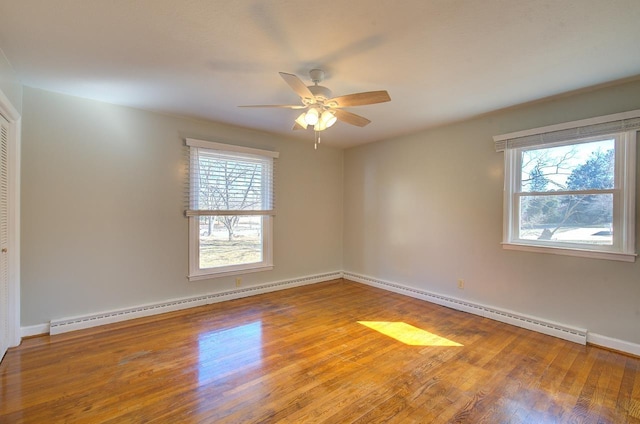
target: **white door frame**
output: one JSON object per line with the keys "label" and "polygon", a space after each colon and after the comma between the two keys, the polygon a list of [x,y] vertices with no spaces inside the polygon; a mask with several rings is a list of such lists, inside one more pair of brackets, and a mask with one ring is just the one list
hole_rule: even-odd
{"label": "white door frame", "polygon": [[8,191],[9,208],[8,213],[9,238],[8,243],[8,273],[9,277],[8,286],[8,324],[9,330],[8,339],[9,347],[19,346],[21,339],[20,312],[20,168],[21,146],[21,118],[20,114],[11,103],[4,93],[0,89],[0,113],[9,121],[8,142],[8,180],[9,184]]}

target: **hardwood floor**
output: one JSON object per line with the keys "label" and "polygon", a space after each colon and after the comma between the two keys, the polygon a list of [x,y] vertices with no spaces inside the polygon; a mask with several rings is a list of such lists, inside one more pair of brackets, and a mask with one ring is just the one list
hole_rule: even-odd
{"label": "hardwood floor", "polygon": [[[345,280],[337,280],[61,335],[26,339],[20,347],[10,349],[0,367],[0,423],[189,423],[193,422],[216,423],[377,423],[640,423],[640,360],[590,346],[583,346]],[[382,325],[383,329],[409,331],[408,345],[361,322],[404,322],[403,326]]]}

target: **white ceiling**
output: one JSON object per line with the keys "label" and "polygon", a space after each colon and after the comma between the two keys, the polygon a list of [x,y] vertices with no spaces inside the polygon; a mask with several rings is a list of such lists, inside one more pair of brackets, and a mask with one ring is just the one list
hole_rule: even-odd
{"label": "white ceiling", "polygon": [[282,109],[243,109],[236,106],[251,104],[293,104],[299,99],[278,75],[279,71],[295,73],[308,83],[308,70],[319,66],[328,73],[324,84],[336,95],[384,89],[389,91],[392,102],[347,109],[371,119],[372,123],[361,129],[340,122],[323,134],[323,143],[347,147],[408,133],[565,92],[640,75],[640,0],[333,0],[313,1],[279,0],[0,0],[0,46],[23,85],[134,107],[199,118],[293,136],[312,142],[312,131],[290,131],[297,111]]}

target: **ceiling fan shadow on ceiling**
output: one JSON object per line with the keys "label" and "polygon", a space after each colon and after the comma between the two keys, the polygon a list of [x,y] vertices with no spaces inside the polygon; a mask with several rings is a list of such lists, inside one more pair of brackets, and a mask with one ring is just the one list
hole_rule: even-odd
{"label": "ceiling fan shadow on ceiling", "polygon": [[344,110],[345,107],[361,106],[391,101],[388,92],[384,90],[356,93],[334,97],[330,89],[318,84],[324,80],[324,71],[317,69],[312,69],[309,73],[313,85],[307,86],[300,78],[293,74],[282,72],[278,73],[301,99],[301,105],[251,105],[238,107],[267,108],[284,108],[304,111],[294,120],[293,130],[299,130],[313,128],[315,135],[315,149],[320,141],[320,132],[325,130],[335,124],[338,120],[351,125],[362,127],[368,125],[371,121],[359,115]]}

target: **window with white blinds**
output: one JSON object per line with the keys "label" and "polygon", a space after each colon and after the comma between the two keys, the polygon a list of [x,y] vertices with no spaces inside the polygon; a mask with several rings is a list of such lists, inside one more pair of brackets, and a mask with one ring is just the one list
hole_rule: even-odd
{"label": "window with white blinds", "polygon": [[275,152],[192,139],[187,139],[186,143],[189,148],[189,204],[186,214],[190,224],[190,279],[195,280],[213,277],[272,269],[272,218],[275,214],[274,189],[274,161],[280,155]]}
{"label": "window with white blinds", "polygon": [[636,144],[637,132],[640,128],[640,110],[628,112],[571,122],[493,137],[497,151],[505,151],[505,166],[503,248],[508,249],[635,262],[635,198]]}

